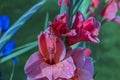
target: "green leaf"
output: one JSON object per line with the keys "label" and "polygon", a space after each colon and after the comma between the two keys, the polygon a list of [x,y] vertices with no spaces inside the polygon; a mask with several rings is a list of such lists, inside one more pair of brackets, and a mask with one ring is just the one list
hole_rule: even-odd
{"label": "green leaf", "polygon": [[92,0],[83,0],[81,6],[80,5],[79,10],[83,13],[81,14],[85,15],[90,5],[91,1]]}
{"label": "green leaf", "polygon": [[73,7],[75,5],[76,1],[76,0],[71,1],[73,2]]}
{"label": "green leaf", "polygon": [[[16,49],[14,49],[19,51],[16,51],[10,55],[5,57],[1,59],[0,60],[0,64],[1,64],[13,58],[14,57],[18,56],[30,50],[38,45],[37,41],[34,41],[34,42],[27,44]],[[22,49],[21,50],[21,48],[22,48]]]}
{"label": "green leaf", "polygon": [[60,9],[60,14],[64,12],[65,11],[67,11],[67,7],[64,2],[65,1],[62,1],[62,5]]}
{"label": "green leaf", "polygon": [[28,19],[40,8],[41,8],[46,1],[47,0],[42,0],[42,1],[36,4],[31,8],[21,17],[8,29],[0,39],[0,51],[1,49],[12,36],[17,32]]}
{"label": "green leaf", "polygon": [[[21,49],[31,46],[37,43],[37,41],[36,41],[29,43],[21,46],[14,49],[13,52],[14,52]],[[36,44],[36,46],[37,46],[37,45]]]}
{"label": "green leaf", "polygon": [[48,12],[46,15],[45,22],[44,31],[48,26],[49,16]]}
{"label": "green leaf", "polygon": [[78,1],[77,2],[77,3],[75,7],[74,6],[73,14],[77,13],[75,12],[78,11],[83,1],[84,0],[80,0]]}

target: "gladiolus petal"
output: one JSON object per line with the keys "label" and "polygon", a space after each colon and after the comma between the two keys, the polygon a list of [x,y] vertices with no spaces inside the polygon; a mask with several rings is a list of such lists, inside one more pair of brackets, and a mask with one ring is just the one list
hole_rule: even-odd
{"label": "gladiolus petal", "polygon": [[37,79],[28,77],[27,80],[49,80],[47,78],[43,78]]}
{"label": "gladiolus petal", "polygon": [[92,75],[86,70],[80,70],[79,73],[79,79],[77,80],[93,80]]}
{"label": "gladiolus petal", "polygon": [[101,14],[101,16],[106,18],[107,21],[110,21],[115,18],[116,14],[118,10],[118,6],[116,2],[114,1],[116,0],[109,0],[109,1],[103,10]]}
{"label": "gladiolus petal", "polygon": [[46,33],[41,33],[39,37],[38,38],[39,49],[41,54],[46,60],[46,61],[50,61],[51,60],[52,61],[53,59],[54,63],[56,63],[64,59],[66,51],[65,46],[61,39],[60,39],[56,37],[54,37]]}
{"label": "gladiolus petal", "polygon": [[68,78],[72,78],[74,76],[74,72],[76,68],[73,62],[73,60],[70,56],[69,58],[67,58],[62,62],[63,66],[63,69],[61,74],[60,77],[70,79]]}
{"label": "gladiolus petal", "polygon": [[[27,62],[24,69],[26,74],[30,77],[33,77],[34,78],[38,76],[39,75],[40,76],[42,76],[41,66],[41,64],[43,61],[39,53],[40,52],[37,52],[33,53],[27,61]],[[39,65],[38,66],[38,64],[39,64]],[[41,74],[41,75],[40,75],[40,74]]]}
{"label": "gladiolus petal", "polygon": [[119,25],[120,23],[120,16],[116,16],[112,21],[117,22]]}
{"label": "gladiolus petal", "polygon": [[72,57],[77,68],[81,69],[85,62],[84,50],[83,49],[79,47],[80,48],[77,48],[71,51],[70,53]]}
{"label": "gladiolus petal", "polygon": [[93,75],[94,73],[93,67],[92,58],[88,57],[86,57],[85,64],[84,63],[83,69],[88,70],[86,71],[90,71],[88,72]]}

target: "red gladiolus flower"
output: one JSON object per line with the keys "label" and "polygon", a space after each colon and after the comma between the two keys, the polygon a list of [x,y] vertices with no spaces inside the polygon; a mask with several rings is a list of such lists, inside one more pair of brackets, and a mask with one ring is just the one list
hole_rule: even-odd
{"label": "red gladiolus flower", "polygon": [[[67,54],[71,54],[69,56],[71,56],[72,59],[73,59],[73,61],[76,67],[76,70],[74,71],[74,76],[70,78],[64,78],[59,76],[58,78],[52,80],[93,80],[93,74],[94,74],[94,70],[93,70],[93,63],[92,63],[92,59],[89,57],[88,56],[85,56],[85,54],[84,54],[84,49],[79,47],[79,48],[76,48],[76,49],[68,51]],[[34,65],[35,65],[34,68],[32,68],[32,64],[31,67],[32,69],[30,71],[29,73],[33,73],[32,75],[37,73],[36,73],[39,72],[39,74],[40,74],[40,72],[44,71],[44,70],[42,70],[42,69],[47,69],[47,71],[46,71],[47,73],[44,74],[44,75],[48,75],[50,70],[46,68],[49,68],[49,66],[45,66],[45,67],[40,67],[40,65],[38,65],[38,67],[35,67],[37,65],[38,62],[36,64],[34,63]],[[64,69],[66,69],[66,70],[64,70],[62,72],[65,73],[64,75],[64,77],[67,76],[68,73],[69,73],[69,71],[71,71],[70,67],[69,70],[67,69],[68,68],[68,66],[71,66],[69,65],[72,62],[70,60],[68,60],[68,63],[67,62],[64,65],[66,65],[66,66],[64,66]],[[36,78],[36,77],[32,77],[32,78],[31,77],[28,77],[28,80],[51,80],[51,79],[44,77],[43,78]],[[58,76],[58,73],[60,76],[59,71],[61,71],[61,68],[62,66],[59,65],[56,67],[60,69],[54,74],[54,77],[55,75]],[[39,58],[39,56],[35,56],[35,55],[38,55],[38,53],[33,54],[30,58],[35,58],[32,60]],[[54,73],[54,71],[56,70],[56,68],[53,68],[51,70],[53,70],[53,72],[51,74]],[[33,73],[33,71],[36,71],[37,70],[38,71]],[[34,61],[31,61],[31,63],[33,63]],[[68,71],[68,73],[65,73],[66,71]],[[42,68],[40,71],[39,68]],[[52,65],[52,66],[55,66],[55,65]],[[32,71],[32,69],[35,69]],[[53,69],[55,69],[55,70],[53,70]],[[28,60],[29,61],[29,60]],[[28,62],[27,62],[28,63]],[[30,63],[29,63],[30,64]],[[42,63],[41,64],[42,64]],[[66,64],[67,63],[67,64]],[[68,64],[69,63],[69,64]],[[30,68],[30,67],[29,67]],[[41,71],[42,70],[42,71]],[[30,75],[30,74],[29,74]],[[40,76],[40,75],[39,75]],[[51,76],[51,75],[50,75]]]}
{"label": "red gladiolus flower", "polygon": [[58,0],[58,4],[61,8],[62,2],[63,1],[64,1],[64,2],[67,7],[68,5],[70,1],[71,0],[62,0]]}
{"label": "red gladiolus flower", "polygon": [[99,43],[99,39],[97,37],[99,33],[100,26],[100,22],[96,20],[94,19],[96,18],[90,17],[86,20],[85,21],[81,13],[79,12],[77,12],[74,22],[73,27],[74,30],[75,28],[77,35],[73,36],[67,37],[66,41],[68,45],[72,45],[78,42],[83,41],[87,41],[97,43]]}
{"label": "red gladiolus flower", "polygon": [[73,60],[71,56],[66,56],[66,51],[64,43],[59,38],[55,37],[50,34],[49,35],[49,31],[45,31],[47,32],[42,32],[38,37],[39,52],[35,52],[35,53],[31,55],[27,62],[25,66],[25,73],[27,74],[28,78],[28,80],[44,80],[42,79],[54,80],[58,78],[59,77],[68,79],[74,76],[74,72],[76,69],[75,64],[74,66]]}
{"label": "red gladiolus flower", "polygon": [[67,36],[72,36],[76,35],[76,34],[75,30],[69,30],[67,26],[68,18],[67,13],[65,12],[61,14],[56,16],[54,20],[54,22],[49,22],[49,25],[52,31],[52,34],[58,37]]}
{"label": "red gladiolus flower", "polygon": [[118,9],[118,5],[116,1],[114,0],[109,0],[102,12],[101,15],[103,18],[104,16],[106,20],[109,21],[113,20],[114,21],[118,23],[120,23],[120,18],[117,16],[116,16]]}

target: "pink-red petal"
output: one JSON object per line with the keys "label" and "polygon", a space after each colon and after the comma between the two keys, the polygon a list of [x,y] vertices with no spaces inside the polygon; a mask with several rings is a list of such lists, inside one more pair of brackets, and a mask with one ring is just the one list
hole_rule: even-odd
{"label": "pink-red petal", "polygon": [[46,63],[42,63],[41,68],[42,66],[42,72],[44,76],[45,74],[45,78],[46,77],[50,80],[52,80],[57,79],[60,75],[62,71],[63,65],[64,64],[60,64],[50,65]]}
{"label": "pink-red petal", "polygon": [[66,51],[65,46],[61,39],[53,36],[49,34],[47,33],[49,32],[44,32],[46,33],[41,33],[39,37],[38,35],[38,42],[39,50],[41,53],[41,54],[45,60],[49,62],[49,64],[51,60],[53,62],[51,63],[56,63],[64,59]]}
{"label": "pink-red petal", "polygon": [[99,4],[99,0],[92,0],[92,3],[94,7],[97,7]]}
{"label": "pink-red petal", "polygon": [[93,80],[92,76],[88,71],[83,69],[84,70],[80,70],[79,72],[79,76],[77,80]]}
{"label": "pink-red petal", "polygon": [[45,33],[42,32],[38,37],[38,44],[39,50],[41,54],[44,58],[49,59],[50,54],[49,54],[47,49],[48,47],[47,46]]}
{"label": "pink-red petal", "polygon": [[120,16],[116,16],[112,21],[117,22],[119,25],[120,23]]}
{"label": "pink-red petal", "polygon": [[120,0],[116,3],[118,4],[118,8],[120,9]]}
{"label": "pink-red petal", "polygon": [[67,58],[61,62],[57,64],[51,65],[44,63],[42,63],[42,67],[41,65],[42,69],[43,75],[45,75],[45,77],[46,77],[50,80],[54,80],[60,77],[63,78],[70,78],[74,76],[74,72],[76,68],[75,67],[75,66],[71,57],[70,57],[68,58]]}
{"label": "pink-red petal", "polygon": [[54,55],[54,60],[56,63],[64,59],[66,54],[66,49],[64,44],[62,40],[58,38],[57,37],[55,46],[56,48],[56,53]]}
{"label": "pink-red petal", "polygon": [[28,77],[27,80],[49,80],[46,78],[39,78],[41,79],[32,78]]}
{"label": "pink-red petal", "polygon": [[109,0],[109,1],[103,10],[101,14],[101,16],[105,17],[107,20],[107,21],[111,21],[114,17],[115,19],[116,14],[118,10],[118,6],[116,2],[114,1],[116,0]]}
{"label": "pink-red petal", "polygon": [[30,77],[36,78],[38,75],[42,77],[43,75],[42,76],[41,64],[43,61],[39,53],[40,52],[37,52],[33,53],[27,61],[27,62],[24,69],[26,74]]}
{"label": "pink-red petal", "polygon": [[73,27],[71,28],[76,29],[77,32],[79,28],[80,29],[83,23],[84,19],[84,17],[80,11],[77,11],[76,15],[73,17]]}
{"label": "pink-red petal", "polygon": [[80,69],[82,68],[85,62],[85,58],[84,51],[83,49],[79,47],[80,48],[73,49],[75,50],[70,51],[70,53],[77,68]]}
{"label": "pink-red petal", "polygon": [[83,69],[85,69],[87,71],[92,75],[94,74],[93,63],[92,62],[92,58],[90,57],[86,57],[85,63],[83,67]]}
{"label": "pink-red petal", "polygon": [[74,71],[76,70],[76,66],[75,66],[72,58],[70,57],[67,58],[62,62],[63,66],[62,72],[60,76],[59,77],[68,79],[73,77],[74,75]]}

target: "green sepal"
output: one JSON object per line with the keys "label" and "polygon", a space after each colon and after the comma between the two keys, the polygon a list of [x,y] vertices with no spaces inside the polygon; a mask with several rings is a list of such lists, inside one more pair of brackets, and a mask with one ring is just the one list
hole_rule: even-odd
{"label": "green sepal", "polygon": [[62,5],[60,9],[60,14],[66,11],[67,11],[67,7],[64,2],[65,1],[62,1]]}

